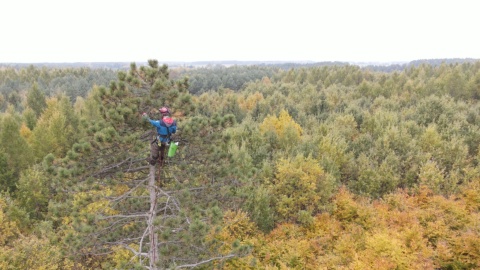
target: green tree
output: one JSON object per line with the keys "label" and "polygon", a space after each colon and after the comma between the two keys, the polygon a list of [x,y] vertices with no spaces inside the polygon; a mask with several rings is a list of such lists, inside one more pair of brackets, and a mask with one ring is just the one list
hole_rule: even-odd
{"label": "green tree", "polygon": [[25,122],[27,127],[31,130],[33,130],[35,127],[37,119],[37,116],[36,116],[34,111],[29,107],[27,107],[22,113],[24,121]]}
{"label": "green tree", "polygon": [[25,170],[22,172],[17,185],[16,199],[20,206],[24,208],[31,218],[38,220],[44,218],[47,213],[47,209],[50,196],[52,189],[50,186],[51,183],[45,172],[36,166]]}
{"label": "green tree", "polygon": [[22,108],[22,98],[19,92],[17,91],[13,91],[8,95],[7,100],[9,104],[13,105],[16,110],[21,110]]}
{"label": "green tree", "polygon": [[251,189],[247,198],[245,207],[248,211],[251,218],[256,224],[259,229],[264,232],[269,232],[274,228],[275,224],[275,212],[271,206],[273,202],[272,191],[271,191],[263,185],[256,188]]}
{"label": "green tree", "polygon": [[[9,176],[5,179],[2,180],[5,182],[9,181],[3,188],[3,190],[7,189],[13,192],[16,188],[16,180],[17,182],[21,171],[27,168],[33,161],[32,151],[26,140],[20,135],[20,125],[14,117],[8,113],[3,119],[0,131],[0,153],[3,153],[3,159],[6,159],[6,163],[8,164],[7,169],[5,169],[5,176]],[[10,174],[13,170],[13,175]]]}
{"label": "green tree", "polygon": [[47,107],[44,112],[40,117],[34,130],[32,136],[32,146],[34,154],[37,160],[42,160],[47,154],[51,153],[59,157],[64,156],[73,143],[76,137],[75,123],[72,120],[72,114],[68,112],[73,110],[68,108],[63,102],[68,102],[68,100],[64,98],[59,99],[55,98],[52,98],[47,101]]}
{"label": "green tree", "polygon": [[[129,72],[118,72],[118,81],[112,82],[108,88],[102,87],[97,88],[99,105],[100,119],[89,116],[89,111],[84,111],[85,136],[68,151],[64,159],[52,160],[51,155],[46,156],[43,165],[55,175],[54,188],[71,190],[69,194],[59,192],[50,202],[50,209],[60,215],[54,219],[64,220],[62,229],[67,252],[74,255],[76,262],[90,268],[97,267],[100,260],[110,267],[121,264],[123,268],[132,268],[143,265],[153,269],[174,267],[179,264],[203,265],[202,259],[217,254],[204,239],[211,224],[215,222],[206,199],[209,188],[200,188],[198,192],[189,190],[210,180],[209,174],[215,174],[213,163],[222,159],[208,154],[218,152],[217,147],[202,142],[209,139],[220,138],[219,131],[235,120],[232,115],[210,119],[188,119],[183,117],[190,114],[196,106],[188,93],[188,80],[171,81],[167,65],[159,66],[157,60],[150,60],[147,66],[138,67],[133,63]],[[182,128],[181,141],[186,149],[177,154],[178,163],[173,162],[159,170],[145,162],[154,130],[151,125],[141,118],[141,112],[155,112],[163,105],[169,105]],[[98,255],[98,261],[85,262],[82,257],[91,254],[108,254],[112,252],[125,255],[125,259],[113,262],[112,257]],[[159,175],[162,182],[157,182]],[[158,117],[151,113],[152,118]]]}
{"label": "green tree", "polygon": [[47,106],[46,101],[45,94],[39,88],[38,84],[34,83],[32,87],[28,90],[26,99],[27,103],[27,106],[31,108],[34,111],[37,118],[40,116]]}
{"label": "green tree", "polygon": [[286,159],[279,160],[276,169],[275,178],[271,180],[271,184],[272,194],[275,199],[274,203],[276,212],[281,221],[302,221],[302,215],[306,213],[311,216],[316,213],[321,208],[321,204],[326,203],[332,194],[334,186],[330,179],[319,165],[317,160],[310,157],[305,158],[299,155],[290,160]]}
{"label": "green tree", "polygon": [[15,173],[14,169],[10,167],[7,159],[7,155],[5,153],[1,152],[0,153],[0,189],[1,191],[5,191],[14,190],[15,188]]}
{"label": "green tree", "polygon": [[0,109],[2,112],[5,108],[7,103],[7,101],[4,95],[2,94],[4,93],[0,93]]}

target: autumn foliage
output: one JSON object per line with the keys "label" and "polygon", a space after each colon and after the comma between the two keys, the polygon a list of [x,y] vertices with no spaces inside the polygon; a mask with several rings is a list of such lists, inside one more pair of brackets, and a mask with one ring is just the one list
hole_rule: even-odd
{"label": "autumn foliage", "polygon": [[[129,71],[77,69],[54,70],[33,67],[17,69],[0,68],[0,269],[145,269],[149,267],[163,269],[426,269],[480,269],[480,62],[429,64],[381,67],[362,67],[350,65],[318,65],[286,68],[281,66],[180,68],[173,70],[150,59],[147,67],[132,63]],[[146,110],[155,119],[159,106],[171,106],[179,127],[176,140],[180,142],[176,156],[167,159],[164,171],[154,170],[163,181],[161,187],[148,184],[150,165],[146,162],[153,127],[140,116]],[[146,228],[148,219],[149,233],[158,245],[158,252],[152,252]],[[155,266],[148,260],[156,257]]]}

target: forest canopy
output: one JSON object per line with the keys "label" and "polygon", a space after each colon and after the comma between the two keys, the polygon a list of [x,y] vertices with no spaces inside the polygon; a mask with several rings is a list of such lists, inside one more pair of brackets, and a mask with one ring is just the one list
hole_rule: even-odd
{"label": "forest canopy", "polygon": [[145,255],[152,249],[142,238],[146,227],[145,214],[149,212],[147,183],[150,127],[141,117],[142,112],[156,113],[160,106],[169,106],[178,122],[178,155],[170,159],[162,175],[165,182],[159,189],[158,212],[153,223],[159,240],[157,268],[162,269],[188,268],[213,269],[480,269],[480,61],[425,61],[382,69],[338,63],[284,68],[273,65],[190,67],[170,68],[151,59],[146,66],[131,65],[129,70],[85,68],[7,67],[0,70],[0,269],[145,269],[151,257]]}

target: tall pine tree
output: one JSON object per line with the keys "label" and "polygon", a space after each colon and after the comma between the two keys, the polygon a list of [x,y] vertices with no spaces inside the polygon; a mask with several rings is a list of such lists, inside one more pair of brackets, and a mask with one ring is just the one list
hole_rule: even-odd
{"label": "tall pine tree", "polygon": [[[215,119],[216,123],[210,130],[211,122],[204,119],[186,119],[194,110],[193,100],[188,92],[188,79],[176,81],[170,79],[167,65],[159,66],[157,60],[149,60],[148,65],[139,68],[133,63],[128,73],[119,72],[117,81],[110,84],[109,88],[100,87],[96,90],[101,104],[99,109],[101,118],[82,121],[86,136],[72,147],[64,159],[55,160],[48,154],[44,160],[44,167],[56,176],[58,193],[49,210],[56,214],[66,235],[64,239],[65,249],[86,267],[95,267],[99,261],[122,268],[132,268],[136,265],[147,266],[151,269],[168,268],[184,265],[199,265],[213,262],[212,258],[230,258],[232,254],[220,256],[202,238],[208,234],[210,224],[218,222],[218,207],[202,209],[199,200],[202,194],[212,192],[208,188],[195,186],[198,176],[194,173],[207,169],[206,163],[213,158],[202,155],[202,149],[208,149],[211,145],[202,146],[198,133],[205,134],[203,138],[218,137],[218,133],[213,132],[234,121],[233,115]],[[181,139],[184,143],[192,146],[181,157],[192,161],[170,160],[160,173],[163,181],[170,180],[161,186],[155,181],[159,175],[155,167],[148,164],[149,146],[155,131],[150,124],[141,118],[141,112],[150,112],[153,119],[160,116],[152,114],[162,106],[169,106],[181,126],[184,122],[187,130]],[[103,255],[121,250],[130,252],[125,261],[114,261]],[[63,189],[71,190],[68,194],[59,191]]]}

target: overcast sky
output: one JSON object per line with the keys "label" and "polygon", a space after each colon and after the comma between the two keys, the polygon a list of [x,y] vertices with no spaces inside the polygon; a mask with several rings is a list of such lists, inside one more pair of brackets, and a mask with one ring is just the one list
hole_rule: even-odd
{"label": "overcast sky", "polygon": [[475,1],[457,0],[453,1],[409,0],[394,1],[386,0],[292,0],[288,1],[254,0],[155,0],[116,1],[108,0],[0,0],[0,63],[71,62],[144,62],[149,59],[156,59],[160,61],[197,61],[212,60],[301,61],[306,60],[319,61],[380,62],[404,61],[438,58],[480,58],[480,19]]}

